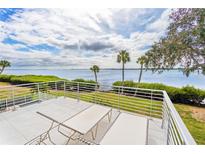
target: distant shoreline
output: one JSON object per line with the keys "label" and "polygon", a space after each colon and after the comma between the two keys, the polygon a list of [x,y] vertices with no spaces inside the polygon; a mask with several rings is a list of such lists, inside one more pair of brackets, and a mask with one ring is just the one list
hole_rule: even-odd
{"label": "distant shoreline", "polygon": [[[156,82],[161,83],[172,86],[181,87],[185,86],[186,85],[192,85],[199,88],[204,89],[205,89],[205,82],[204,78],[205,76],[200,73],[196,71],[192,73],[189,77],[185,76],[185,75],[182,70],[176,68],[172,70],[166,70],[163,72],[157,72],[153,73],[152,70],[143,71],[142,81],[145,82]],[[9,68],[11,69],[6,69],[4,73],[2,74],[15,75],[29,75],[27,74],[33,75],[31,74],[38,75],[53,75],[70,80],[78,78],[82,78],[90,80],[90,79],[94,79],[94,75],[89,69],[83,68],[58,68],[60,69],[54,68],[22,68]],[[98,77],[100,82],[104,84],[106,84],[105,83],[110,85],[113,81],[116,81],[121,80],[121,70],[117,68],[104,68],[100,70]],[[125,71],[125,78],[126,80],[130,80],[137,81],[139,77],[140,70],[136,68],[127,68]]]}
{"label": "distant shoreline", "polygon": [[[89,68],[7,68],[7,70],[89,70]],[[101,68],[101,70],[123,70],[120,68]],[[163,69],[169,71],[174,70],[183,70],[183,68],[175,68],[171,69]],[[125,68],[125,70],[139,70],[142,68]],[[152,70],[151,68],[149,69],[142,69],[145,70]],[[161,70],[162,70],[162,69],[158,69]]]}

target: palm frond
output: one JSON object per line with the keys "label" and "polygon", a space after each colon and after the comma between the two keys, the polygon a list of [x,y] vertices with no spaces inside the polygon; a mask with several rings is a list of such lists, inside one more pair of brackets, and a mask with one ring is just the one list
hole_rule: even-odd
{"label": "palm frond", "polygon": [[99,66],[95,65],[93,65],[90,69],[91,71],[96,72],[98,73],[100,70]]}
{"label": "palm frond", "polygon": [[120,52],[118,56],[117,54],[117,62],[120,63],[122,59],[121,58]]}

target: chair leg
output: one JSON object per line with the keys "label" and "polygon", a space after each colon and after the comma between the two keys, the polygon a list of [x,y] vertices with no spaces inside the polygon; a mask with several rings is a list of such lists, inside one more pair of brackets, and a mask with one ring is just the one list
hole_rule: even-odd
{"label": "chair leg", "polygon": [[[44,140],[48,138],[49,138],[49,142],[50,140],[52,144],[53,142],[51,140],[50,135],[51,134],[49,134],[51,129],[53,128],[54,122],[53,120],[49,128],[44,135],[44,137],[42,133],[40,136],[40,138],[38,142],[39,146],[42,142],[43,143]],[[45,143],[44,142],[44,144],[45,144]]]}
{"label": "chair leg", "polygon": [[76,131],[74,131],[72,135],[71,134],[69,138],[68,136],[68,139],[66,143],[67,146],[68,144],[72,138],[76,133]]}
{"label": "chair leg", "polygon": [[54,145],[56,145],[52,140],[50,134],[48,132],[48,138],[50,142]]}
{"label": "chair leg", "polygon": [[69,136],[60,130],[60,124],[58,127],[58,131],[59,133],[69,139],[67,140],[66,145],[71,141],[69,140],[76,140],[72,138],[77,132],[75,131],[72,131],[74,132],[70,135]]}
{"label": "chair leg", "polygon": [[97,136],[98,124],[97,124],[95,130],[95,134],[92,129],[92,139],[95,140]]}
{"label": "chair leg", "polygon": [[108,121],[111,122],[112,113],[112,109],[108,114]]}

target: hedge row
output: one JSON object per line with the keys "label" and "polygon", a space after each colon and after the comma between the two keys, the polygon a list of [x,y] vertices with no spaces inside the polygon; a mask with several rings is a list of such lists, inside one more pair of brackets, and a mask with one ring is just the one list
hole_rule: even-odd
{"label": "hedge row", "polygon": [[[42,82],[44,82],[55,81],[66,80],[61,78],[54,76],[36,75],[0,75],[0,82],[8,82],[14,85],[19,84],[33,83]],[[67,91],[69,89],[78,90],[77,87],[77,83],[74,82],[76,82],[80,82],[79,86],[79,90],[81,91],[85,90],[90,91],[94,91],[95,89],[95,85],[94,85],[96,82],[92,80],[76,79],[71,81],[73,81],[73,82],[69,82],[67,79],[68,82],[66,82],[66,87]],[[41,91],[46,91],[49,89],[55,89],[55,87],[53,83],[49,83],[47,84],[40,84],[40,87]],[[58,81],[57,86],[59,90],[63,90],[64,88],[64,84],[63,82],[59,82]],[[37,89],[37,86],[33,88],[33,92],[36,92],[38,88]],[[88,83],[92,83],[90,85],[86,84]]]}
{"label": "hedge row", "polygon": [[[163,84],[157,83],[138,83],[131,81],[125,81],[124,84],[124,86],[129,87],[134,87],[150,89],[165,90],[168,94],[173,103],[180,103],[196,105],[203,105],[201,104],[205,97],[205,91],[200,89],[195,88],[192,86],[187,86],[180,88],[169,86]],[[117,81],[112,84],[115,86],[122,86],[122,82],[121,81]]]}
{"label": "hedge row", "polygon": [[71,81],[78,82],[83,82],[87,83],[96,84],[96,82],[92,80],[86,80],[81,78],[77,78],[79,79],[75,79]]}
{"label": "hedge row", "polygon": [[[0,75],[0,82],[8,82],[12,84],[21,84],[28,83],[45,82],[53,81],[66,80],[61,78],[60,78],[56,76],[46,75]],[[79,78],[79,79],[72,80],[72,81],[77,82],[84,82],[88,83],[95,84],[96,82],[92,80],[88,80],[82,79]]]}
{"label": "hedge row", "polygon": [[61,78],[54,76],[46,75],[48,76],[42,75],[0,75],[0,81],[3,82],[8,82],[12,84],[22,84],[27,83],[42,82],[55,81],[62,80]]}

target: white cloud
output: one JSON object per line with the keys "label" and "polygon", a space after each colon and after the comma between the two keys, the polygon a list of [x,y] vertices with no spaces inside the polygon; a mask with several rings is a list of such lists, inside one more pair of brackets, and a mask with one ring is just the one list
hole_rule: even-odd
{"label": "white cloud", "polygon": [[[168,24],[168,16],[169,10],[165,10],[157,20],[153,20],[152,14],[155,10],[137,9],[101,9],[103,10],[95,9],[26,9],[25,11],[14,14],[9,21],[5,22],[0,21],[0,48],[4,50],[0,50],[0,58],[6,58],[10,59],[13,65],[28,66],[58,66],[79,67],[83,68],[88,67],[93,64],[97,64],[103,67],[121,67],[116,62],[116,51],[122,49],[126,49],[130,52],[131,58],[134,60],[126,66],[131,67],[136,67],[136,63],[137,56],[141,55],[144,51],[143,47],[150,46],[153,42],[158,40],[163,34]],[[23,48],[27,47],[23,44],[8,45],[2,42],[1,41],[8,37],[24,43],[30,46],[34,45],[45,44],[56,47],[59,51],[58,52],[46,51],[42,51],[35,49],[30,49],[30,51],[18,51],[19,48]]]}
{"label": "white cloud", "polygon": [[148,31],[152,31],[159,32],[163,33],[165,31],[169,24],[169,14],[171,13],[171,9],[168,9],[164,11],[161,15],[161,17],[151,24],[147,25],[146,28]]}

